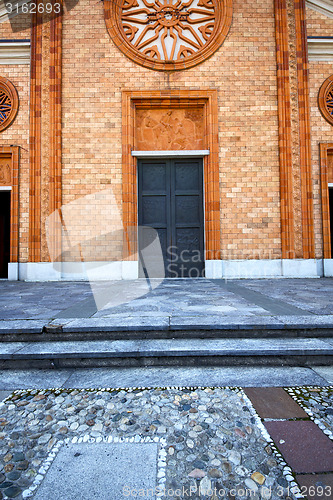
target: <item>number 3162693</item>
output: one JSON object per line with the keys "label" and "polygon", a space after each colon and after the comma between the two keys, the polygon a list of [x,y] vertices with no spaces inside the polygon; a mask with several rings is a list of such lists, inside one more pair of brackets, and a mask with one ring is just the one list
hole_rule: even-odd
{"label": "number 3162693", "polygon": [[6,3],[5,6],[8,14],[18,14],[22,13],[26,14],[43,13],[51,13],[53,12],[57,14],[61,12],[61,3],[41,3],[43,2],[37,3],[30,2],[28,3],[18,4],[10,3]]}

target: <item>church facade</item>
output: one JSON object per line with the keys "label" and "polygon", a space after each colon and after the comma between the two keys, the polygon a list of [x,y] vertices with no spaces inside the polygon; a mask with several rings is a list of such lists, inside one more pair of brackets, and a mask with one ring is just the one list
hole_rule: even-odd
{"label": "church facade", "polygon": [[162,259],[164,275],[168,277],[194,278],[305,277],[333,276],[333,6],[331,0],[84,0],[19,2],[0,2],[0,277],[15,280],[106,279],[134,279],[147,273],[140,263],[141,250],[150,246],[139,236],[140,228],[151,227],[158,238],[158,250],[147,259]]}

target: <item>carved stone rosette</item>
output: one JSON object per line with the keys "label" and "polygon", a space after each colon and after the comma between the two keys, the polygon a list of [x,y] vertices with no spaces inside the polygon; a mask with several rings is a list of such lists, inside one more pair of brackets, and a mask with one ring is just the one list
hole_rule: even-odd
{"label": "carved stone rosette", "polygon": [[0,132],[6,129],[14,120],[16,116],[18,109],[19,102],[18,97],[17,91],[13,84],[6,78],[0,77]]}
{"label": "carved stone rosette", "polygon": [[156,70],[169,71],[186,69],[199,64],[209,57],[220,47],[227,35],[232,21],[232,0],[104,0],[106,25],[111,38],[121,51],[138,64]]}
{"label": "carved stone rosette", "polygon": [[324,118],[333,126],[333,75],[326,79],[320,89],[318,97],[318,102],[319,108]]}

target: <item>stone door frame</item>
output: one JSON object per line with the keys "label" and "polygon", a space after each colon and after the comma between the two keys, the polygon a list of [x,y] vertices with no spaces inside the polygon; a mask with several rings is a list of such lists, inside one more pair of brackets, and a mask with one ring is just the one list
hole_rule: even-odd
{"label": "stone door frame", "polygon": [[220,259],[221,253],[220,204],[218,141],[218,118],[217,90],[201,90],[135,91],[122,91],[122,169],[123,191],[122,205],[123,209],[123,223],[125,229],[138,225],[137,196],[137,164],[136,157],[131,154],[135,149],[135,118],[136,110],[149,107],[164,108],[195,108],[202,107],[204,111],[205,130],[204,135],[204,149],[209,151],[209,155],[204,156],[204,185],[205,241],[205,261]]}
{"label": "stone door frame", "polygon": [[19,172],[19,146],[0,147],[0,158],[7,158],[10,160],[11,170],[10,175],[11,179],[10,184],[8,182],[0,183],[0,189],[3,191],[11,191],[10,214],[10,263],[17,263],[19,255],[19,194],[18,190]]}
{"label": "stone door frame", "polygon": [[328,154],[333,154],[333,143],[320,143],[320,163],[321,185],[322,214],[322,223],[323,245],[323,259],[332,259],[333,257],[331,254],[331,239],[333,235],[330,234],[330,219],[329,200],[328,177]]}

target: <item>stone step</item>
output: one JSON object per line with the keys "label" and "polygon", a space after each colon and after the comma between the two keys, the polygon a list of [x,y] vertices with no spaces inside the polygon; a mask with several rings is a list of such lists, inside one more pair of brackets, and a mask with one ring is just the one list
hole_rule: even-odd
{"label": "stone step", "polygon": [[239,365],[246,366],[298,366],[331,365],[333,360],[333,338],[321,339],[316,338],[310,339],[292,338],[256,339],[252,338],[234,339],[187,339],[112,340],[79,341],[19,342],[1,342],[0,347],[0,368],[52,368],[119,366],[233,366]]}
{"label": "stone step", "polygon": [[197,315],[183,315],[171,316],[136,316],[116,315],[106,318],[64,319],[58,318],[52,321],[42,320],[0,320],[0,343],[9,341],[76,340],[126,340],[134,339],[203,338],[223,339],[252,337],[259,338],[294,338],[333,337],[333,315],[292,316],[294,315],[276,316],[269,315],[261,316],[229,316],[205,314]]}

